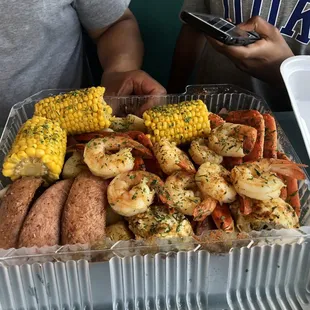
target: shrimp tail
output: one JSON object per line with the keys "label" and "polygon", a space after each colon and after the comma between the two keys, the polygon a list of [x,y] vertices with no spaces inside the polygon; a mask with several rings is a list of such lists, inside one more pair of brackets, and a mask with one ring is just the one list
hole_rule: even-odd
{"label": "shrimp tail", "polygon": [[132,139],[137,141],[149,149],[152,150],[153,146],[152,141],[148,138],[149,137],[142,132],[138,131],[130,131],[125,133],[132,138]]}
{"label": "shrimp tail", "polygon": [[250,154],[253,149],[254,149],[257,138],[257,131],[255,128],[248,126],[247,126],[245,130],[248,131],[243,134],[240,134],[241,138],[244,138],[243,145],[243,149],[245,154]]}
{"label": "shrimp tail", "polygon": [[270,159],[271,168],[270,166],[270,168],[272,172],[285,176],[297,179],[298,180],[302,180],[306,179],[306,176],[304,172],[301,168],[302,167],[308,167],[307,165],[294,163],[288,160],[282,159]]}
{"label": "shrimp tail", "polygon": [[218,202],[210,197],[206,197],[199,205],[198,204],[195,208],[193,213],[194,221],[204,221],[214,210]]}
{"label": "shrimp tail", "polygon": [[220,229],[226,232],[234,232],[234,221],[232,217],[232,215],[229,208],[227,204],[222,204],[221,206],[218,202],[212,214],[212,218],[218,229]]}
{"label": "shrimp tail", "polygon": [[133,170],[135,171],[139,170],[142,171],[146,171],[146,169],[143,159],[140,157],[136,157],[135,159],[134,166]]}
{"label": "shrimp tail", "polygon": [[186,160],[182,160],[176,164],[181,168],[183,168],[181,169],[190,173],[194,173],[192,174],[196,173],[196,169],[193,166],[189,165],[187,161]]}
{"label": "shrimp tail", "polygon": [[151,188],[155,190],[155,191],[162,203],[163,203],[169,206],[168,207],[173,209],[174,208],[174,204],[169,193],[166,188],[164,182],[159,178],[157,178],[151,181]]}
{"label": "shrimp tail", "polygon": [[211,129],[213,129],[217,127],[218,127],[224,123],[225,123],[224,119],[222,118],[218,115],[213,113],[209,113],[208,120],[209,118]]}
{"label": "shrimp tail", "polygon": [[121,145],[124,147],[134,148],[132,152],[134,156],[139,156],[143,158],[148,158],[150,159],[154,157],[152,152],[146,147],[140,143],[132,139],[127,139],[129,140]]}
{"label": "shrimp tail", "polygon": [[248,215],[252,213],[253,209],[252,210],[253,205],[252,200],[250,198],[243,196],[239,196],[240,208],[240,212],[244,215]]}

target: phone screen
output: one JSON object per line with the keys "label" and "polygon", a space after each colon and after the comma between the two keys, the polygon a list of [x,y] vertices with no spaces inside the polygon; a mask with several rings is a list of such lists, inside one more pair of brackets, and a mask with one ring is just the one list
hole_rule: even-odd
{"label": "phone screen", "polygon": [[250,33],[241,29],[237,26],[222,18],[216,17],[211,16],[203,14],[199,14],[195,13],[194,15],[203,21],[207,23],[215,28],[219,31],[225,33],[223,34],[228,34],[233,37],[240,37],[247,38],[251,37],[255,37]]}

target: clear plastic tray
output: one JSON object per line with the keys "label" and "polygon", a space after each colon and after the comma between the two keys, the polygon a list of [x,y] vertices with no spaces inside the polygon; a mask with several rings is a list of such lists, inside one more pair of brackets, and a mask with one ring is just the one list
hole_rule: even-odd
{"label": "clear plastic tray", "polygon": [[[228,236],[224,240],[212,232],[206,234],[200,242],[192,238],[156,242],[150,245],[142,241],[119,242],[114,244],[108,240],[98,248],[92,249],[85,245],[59,246],[37,249],[38,248],[0,250],[0,309],[46,309],[50,308],[121,309],[285,309],[309,309],[310,293],[310,229],[306,226],[310,225],[310,192],[307,180],[300,183],[299,189],[302,205],[301,223],[304,227],[298,230],[284,230],[246,234],[235,234]],[[137,112],[144,103],[164,104],[199,98],[206,103],[210,111],[217,113],[223,108],[230,110],[256,109],[263,113],[269,111],[267,104],[261,99],[251,93],[230,85],[208,85],[204,86],[189,86],[184,94],[153,97],[104,97],[119,116]],[[47,90],[39,93],[14,106],[11,111],[0,141],[0,162],[1,164],[10,147],[20,126],[33,114],[34,103],[44,97],[58,93],[63,90]],[[295,161],[299,162],[298,157],[279,126],[279,147]],[[1,188],[10,182],[1,175]]]}

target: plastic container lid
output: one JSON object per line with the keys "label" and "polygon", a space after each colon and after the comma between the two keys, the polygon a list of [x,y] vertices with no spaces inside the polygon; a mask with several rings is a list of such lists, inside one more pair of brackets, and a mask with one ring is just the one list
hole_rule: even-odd
{"label": "plastic container lid", "polygon": [[310,158],[310,56],[294,56],[284,61],[281,66],[281,73],[285,83],[291,102],[293,109],[301,131],[307,150],[307,151]]}

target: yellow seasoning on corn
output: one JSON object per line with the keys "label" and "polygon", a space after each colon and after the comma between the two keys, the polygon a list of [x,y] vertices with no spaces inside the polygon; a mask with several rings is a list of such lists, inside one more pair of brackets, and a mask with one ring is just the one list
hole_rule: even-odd
{"label": "yellow seasoning on corn", "polygon": [[105,91],[105,87],[94,87],[90,88],[73,91],[68,93],[43,99],[35,104],[35,115],[44,117],[59,122],[62,128],[66,130],[69,135],[102,130],[109,127],[111,123],[112,112],[112,108],[102,99]]}
{"label": "yellow seasoning on corn", "polygon": [[52,182],[58,179],[63,166],[66,152],[67,137],[65,129],[64,131],[57,122],[39,116],[35,116],[27,121],[26,121],[20,129],[14,141],[10,151],[5,159],[2,172],[4,176],[8,177],[14,180],[24,176],[30,176],[43,177],[47,183]]}
{"label": "yellow seasoning on corn", "polygon": [[199,100],[194,100],[190,101],[186,101],[176,104],[170,104],[162,106],[156,106],[144,112],[143,117],[147,131],[152,141],[159,141],[162,137],[166,137],[171,141],[181,144],[189,142],[196,138],[208,135],[211,130],[209,118],[209,113],[207,108],[203,101]]}

